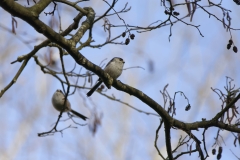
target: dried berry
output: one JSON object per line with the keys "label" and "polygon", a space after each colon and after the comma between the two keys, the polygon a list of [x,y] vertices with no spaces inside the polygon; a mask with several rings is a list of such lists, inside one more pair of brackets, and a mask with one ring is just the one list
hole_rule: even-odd
{"label": "dried berry", "polygon": [[185,109],[185,111],[186,111],[190,110],[191,106],[192,105],[188,104]]}
{"label": "dried berry", "polygon": [[174,10],[173,15],[178,16],[179,14],[179,12],[175,12]]}
{"label": "dried berry", "polygon": [[231,38],[229,41],[229,45],[230,43],[232,46],[233,42]]}
{"label": "dried berry", "polygon": [[222,147],[219,147],[218,152],[218,154],[221,154],[222,152]]}
{"label": "dried berry", "polygon": [[228,44],[227,47],[228,51],[231,47],[231,44]]}
{"label": "dried berry", "polygon": [[233,50],[236,54],[238,51],[237,47],[235,46],[234,45]]}
{"label": "dried berry", "polygon": [[166,9],[164,13],[167,15],[171,13],[170,12],[169,13]]}
{"label": "dried berry", "polygon": [[132,40],[134,39],[135,35],[133,34],[131,34],[130,37]]}
{"label": "dried berry", "polygon": [[216,149],[212,149],[212,154],[215,155],[216,153]]}
{"label": "dried berry", "polygon": [[217,160],[220,160],[221,158],[221,154],[218,154],[217,156]]}
{"label": "dried berry", "polygon": [[125,37],[126,35],[126,33],[124,31],[122,34],[122,37]]}
{"label": "dried berry", "polygon": [[125,41],[125,43],[127,46],[130,42],[130,39],[128,37]]}

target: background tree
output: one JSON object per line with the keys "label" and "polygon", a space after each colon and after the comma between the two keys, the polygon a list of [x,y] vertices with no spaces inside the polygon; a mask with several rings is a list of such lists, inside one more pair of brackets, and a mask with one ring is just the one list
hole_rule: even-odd
{"label": "background tree", "polygon": [[[238,71],[239,55],[236,54],[239,34],[238,30],[239,26],[238,20],[239,10],[238,1],[151,1],[82,1],[48,0],[34,1],[24,0],[15,2],[11,0],[1,0],[0,4],[1,30],[1,71],[0,76],[1,94],[1,139],[1,159],[37,159],[70,159],[78,158],[85,159],[153,159],[177,158],[210,159],[239,158],[238,143],[240,130],[237,103],[239,96],[239,76]],[[111,86],[111,80],[100,68],[114,56],[122,57],[125,61],[125,70],[120,78],[121,82],[114,81],[110,91],[105,87],[100,90],[99,94],[95,93],[90,99],[85,95],[100,75],[107,85]],[[74,109],[89,117],[86,127],[82,127],[83,122],[66,114],[61,118],[51,105],[51,97],[55,90],[63,87]],[[216,155],[212,154],[213,149],[216,149]]]}

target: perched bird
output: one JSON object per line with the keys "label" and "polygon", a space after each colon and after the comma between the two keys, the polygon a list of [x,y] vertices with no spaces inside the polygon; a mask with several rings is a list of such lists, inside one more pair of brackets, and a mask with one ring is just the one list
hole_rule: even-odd
{"label": "perched bird", "polygon": [[[61,90],[55,90],[57,91],[53,94],[52,99],[52,103],[55,109],[59,111],[60,113],[63,110],[63,112],[71,112],[75,115],[84,120],[88,119],[88,118],[81,114],[77,112],[72,109],[71,110],[71,105],[68,99],[66,100],[65,105],[66,106],[64,106],[65,96]],[[64,110],[62,109],[64,108]]]}
{"label": "perched bird", "polygon": [[[121,58],[117,57],[114,57],[111,61],[110,60],[104,69],[104,71],[108,73],[113,79],[116,79],[121,75],[125,61]],[[88,97],[92,95],[95,90],[101,85],[103,81],[99,78],[97,83],[94,86],[87,94]]]}

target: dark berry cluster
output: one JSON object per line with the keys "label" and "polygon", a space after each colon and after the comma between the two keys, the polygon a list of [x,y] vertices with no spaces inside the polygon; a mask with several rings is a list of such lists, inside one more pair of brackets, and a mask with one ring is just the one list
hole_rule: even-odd
{"label": "dark berry cluster", "polygon": [[181,14],[178,12],[174,11],[174,10],[173,6],[172,8],[169,8],[169,10],[165,10],[164,13],[167,15],[172,15],[173,14],[175,16],[179,16]]}
{"label": "dark berry cluster", "polygon": [[[220,146],[218,149],[217,160],[220,160],[222,155],[223,148]],[[215,155],[216,153],[216,149],[214,149],[216,148],[212,149],[212,154]]]}
{"label": "dark berry cluster", "polygon": [[173,15],[178,16],[179,14],[179,12],[175,12],[174,10]]}
{"label": "dark berry cluster", "polygon": [[[233,44],[233,43],[232,39],[230,39],[228,44],[227,45],[227,49],[230,49]],[[238,51],[238,50],[236,46],[234,44],[233,49],[233,50],[236,54]]]}
{"label": "dark berry cluster", "polygon": [[[129,34],[131,35],[127,38],[126,38],[125,43],[127,46],[130,42],[130,39],[134,40],[135,36],[134,34]],[[122,35],[122,37],[125,37],[126,36],[126,32],[123,32]],[[129,39],[129,37],[130,37],[130,38]]]}

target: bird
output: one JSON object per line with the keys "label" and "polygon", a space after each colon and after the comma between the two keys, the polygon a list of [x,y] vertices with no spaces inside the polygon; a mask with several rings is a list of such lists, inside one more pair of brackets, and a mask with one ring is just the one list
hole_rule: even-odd
{"label": "bird", "polygon": [[[122,73],[123,67],[125,62],[122,58],[116,57],[115,57],[111,60],[110,60],[104,69],[104,71],[108,73],[113,79],[117,79]],[[100,77],[97,82],[94,86],[87,94],[88,97],[90,97],[94,92],[102,83],[103,82]]]}
{"label": "bird", "polygon": [[[66,100],[65,105],[65,107],[64,105],[65,97],[65,96],[62,91],[62,90],[59,89],[55,91],[52,97],[52,103],[55,109],[60,112],[63,110],[63,112],[71,112],[75,115],[84,120],[88,119],[87,117],[75,111],[71,108],[71,105],[68,99]],[[64,107],[64,111],[63,108],[63,106]]]}

